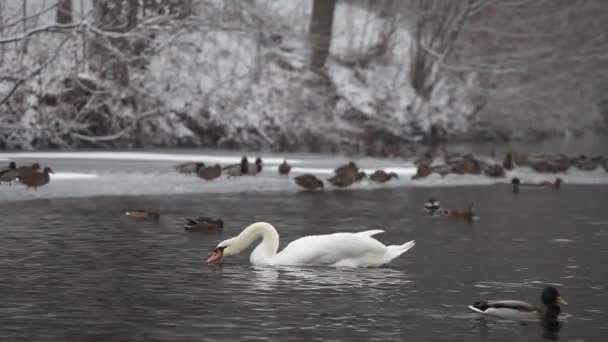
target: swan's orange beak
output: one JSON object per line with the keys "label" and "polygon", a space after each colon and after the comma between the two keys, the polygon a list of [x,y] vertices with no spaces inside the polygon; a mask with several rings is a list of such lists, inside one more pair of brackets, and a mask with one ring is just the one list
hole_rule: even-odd
{"label": "swan's orange beak", "polygon": [[209,263],[213,262],[222,258],[223,254],[223,248],[216,248],[213,252],[213,253],[207,260],[208,264]]}

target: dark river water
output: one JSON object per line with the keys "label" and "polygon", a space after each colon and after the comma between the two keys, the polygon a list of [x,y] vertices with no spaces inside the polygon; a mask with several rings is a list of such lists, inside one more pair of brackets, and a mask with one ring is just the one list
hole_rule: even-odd
{"label": "dark river water", "polygon": [[[570,304],[558,337],[564,341],[608,341],[608,187],[604,185],[564,185],[561,191],[525,191],[513,196],[506,184],[480,186],[387,188],[364,191],[328,191],[324,193],[275,192],[217,193],[38,199],[0,202],[0,341],[373,341],[541,341],[543,332],[538,323],[523,324],[481,319],[465,307],[480,298],[522,299],[537,302],[545,284],[554,284]],[[394,244],[416,239],[416,246],[386,267],[350,269],[315,267],[253,267],[248,263],[249,250],[218,265],[206,265],[206,257],[219,241],[239,233],[247,224],[262,220],[276,225],[281,238],[281,246],[303,235],[382,228],[387,232],[376,237],[387,244]],[[464,208],[469,201],[475,202],[480,219],[471,224],[426,218],[419,209],[430,194],[438,197],[445,207]],[[224,232],[203,234],[183,231],[184,218],[200,215],[218,216],[225,220]],[[160,208],[162,216],[158,223],[125,217],[123,210],[138,207]]]}

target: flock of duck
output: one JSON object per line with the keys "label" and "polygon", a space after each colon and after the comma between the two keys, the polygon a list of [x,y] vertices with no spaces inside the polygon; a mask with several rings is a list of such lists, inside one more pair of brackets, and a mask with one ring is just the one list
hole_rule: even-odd
{"label": "flock of duck", "polygon": [[[254,163],[250,163],[245,155],[243,156],[240,163],[223,166],[217,164],[209,166],[202,162],[189,162],[176,165],[174,168],[177,172],[185,174],[192,174],[202,179],[209,181],[216,179],[225,174],[228,178],[242,176],[255,175],[261,172],[263,168],[263,163],[261,158],[257,157]],[[347,164],[339,167],[334,170],[334,175],[326,180],[335,187],[344,188],[349,186],[364,179],[368,179],[377,183],[384,183],[394,178],[399,179],[398,175],[393,172],[387,172],[383,170],[377,170],[369,176],[364,171],[360,170],[356,164],[352,161]],[[294,177],[294,182],[301,187],[307,190],[314,190],[323,189],[324,185],[323,181],[313,174],[304,174]],[[285,159],[277,168],[278,175],[288,176],[292,167]]]}
{"label": "flock of duck", "polygon": [[[256,222],[247,227],[237,236],[220,242],[208,258],[207,263],[216,262],[225,257],[239,253],[258,240],[262,240],[250,255],[250,263],[260,265],[317,265],[363,267],[376,267],[390,262],[416,245],[414,240],[398,245],[385,245],[372,237],[384,231],[372,230],[354,233],[340,233],[306,236],[293,241],[278,253],[279,239],[278,231],[270,224],[265,222]],[[582,155],[571,158],[561,154],[553,155],[532,155],[514,152],[507,153],[502,164],[482,161],[471,155],[450,154],[443,150],[443,163],[435,163],[436,155],[425,155],[416,161],[417,171],[413,179],[423,178],[435,172],[443,176],[450,174],[484,174],[490,177],[505,177],[505,169],[510,170],[517,166],[527,166],[540,173],[555,173],[567,171],[572,166],[584,170],[594,170],[601,166],[608,172],[608,160],[601,157],[589,157]],[[520,320],[539,318],[545,323],[554,325],[561,310],[558,304],[565,304],[556,288],[548,286],[542,292],[540,306],[517,300],[479,301],[468,307],[471,311],[507,319]],[[209,182],[223,175],[230,177],[256,175],[263,170],[263,162],[259,157],[251,164],[245,155],[240,163],[224,166],[217,164],[208,166],[202,162],[190,162],[173,166],[177,172],[194,175]],[[333,170],[333,175],[326,180],[335,187],[344,188],[366,179],[380,184],[400,177],[396,173],[377,170],[369,176],[352,161]],[[0,171],[0,182],[18,182],[34,189],[49,183],[51,170],[47,166],[42,172],[38,163],[18,167],[12,161],[8,168]],[[471,221],[477,218],[470,203],[467,210],[461,211],[442,208],[437,198],[429,198],[422,209],[430,216]],[[216,217],[188,218],[184,229],[190,231],[210,231],[223,229],[223,221]],[[563,181],[559,177],[552,181],[545,181],[538,183],[524,183],[518,177],[511,180],[513,192],[518,193],[521,187],[559,189]],[[306,190],[324,189],[324,181],[311,174],[303,174],[292,178],[296,184]],[[156,210],[137,209],[124,212],[127,216],[156,220],[160,219],[160,212]],[[276,168],[279,175],[288,175],[292,169],[286,160]]]}
{"label": "flock of duck", "polygon": [[7,169],[0,170],[0,183],[5,183],[12,184],[14,181],[24,185],[28,188],[36,189],[49,183],[50,181],[50,173],[53,173],[52,168],[46,167],[40,172],[41,166],[37,163],[17,167],[16,162],[10,162]]}

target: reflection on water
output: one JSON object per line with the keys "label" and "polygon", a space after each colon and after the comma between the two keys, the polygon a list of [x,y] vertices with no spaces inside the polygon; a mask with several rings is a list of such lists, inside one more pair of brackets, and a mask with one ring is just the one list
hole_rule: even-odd
{"label": "reflection on water", "polygon": [[[608,275],[604,266],[608,254],[606,226],[591,223],[608,221],[605,209],[608,187],[566,186],[559,192],[531,192],[516,197],[500,186],[443,188],[407,188],[310,194],[285,192],[265,194],[212,194],[39,200],[1,203],[0,266],[0,335],[7,340],[40,341],[181,341],[204,340],[214,341],[289,340],[324,341],[402,341],[406,340],[485,341],[537,341],[544,333],[548,339],[602,341],[608,328],[606,317]],[[234,235],[254,220],[272,221],[278,228],[282,246],[303,235],[370,229],[386,229],[376,237],[387,244],[416,239],[416,246],[389,265],[381,268],[353,269],[318,267],[261,267],[248,265],[249,251],[227,259],[220,265],[206,265],[207,254],[222,240]],[[487,298],[511,298],[537,302],[542,287],[554,283],[571,304],[563,309],[569,318],[559,327],[544,327],[539,323],[520,324],[479,318],[465,308],[475,300]],[[420,206],[430,195],[437,196],[445,206],[456,207],[474,200],[480,219],[472,224],[429,219],[420,214]],[[224,218],[225,226],[222,232],[202,234],[183,231],[184,218],[200,215]],[[162,211],[159,223],[123,216],[126,207],[156,207]]]}

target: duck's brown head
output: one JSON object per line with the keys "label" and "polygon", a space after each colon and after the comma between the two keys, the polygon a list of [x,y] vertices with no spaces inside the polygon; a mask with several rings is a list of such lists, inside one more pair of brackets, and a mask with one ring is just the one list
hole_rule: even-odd
{"label": "duck's brown head", "polygon": [[14,162],[10,162],[9,165],[9,169],[13,170],[16,169],[16,163]]}
{"label": "duck's brown head", "polygon": [[43,171],[43,173],[47,174],[52,173],[54,173],[50,167],[45,167]]}
{"label": "duck's brown head", "polygon": [[398,174],[394,172],[390,172],[388,176],[389,176],[389,179],[393,178],[398,179],[399,179],[399,178]]}

